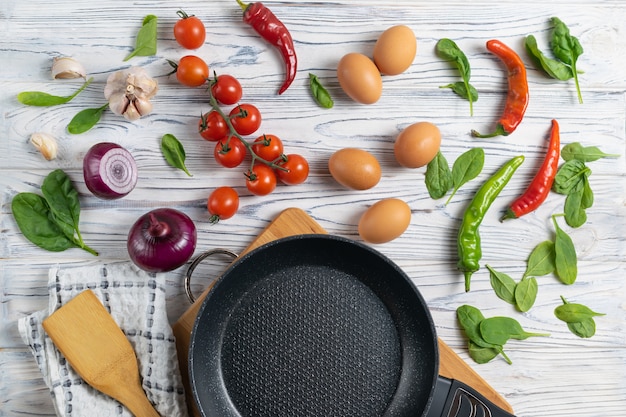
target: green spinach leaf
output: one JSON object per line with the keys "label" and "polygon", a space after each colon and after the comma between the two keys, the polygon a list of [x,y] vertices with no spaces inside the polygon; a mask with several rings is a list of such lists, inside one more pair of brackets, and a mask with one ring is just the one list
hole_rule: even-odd
{"label": "green spinach leaf", "polygon": [[480,364],[488,363],[496,357],[502,352],[495,348],[482,347],[476,344],[470,340],[468,343],[468,348],[470,357],[477,363]]}
{"label": "green spinach leaf", "polygon": [[474,86],[470,84],[467,84],[462,81],[457,82],[441,86],[439,88],[448,88],[461,97],[470,101],[471,102],[476,102],[478,99],[478,92]]}
{"label": "green spinach leaf", "polygon": [[558,277],[564,284],[571,285],[576,281],[577,275],[577,256],[574,244],[569,235],[559,226],[554,214],[552,218],[556,233],[555,240],[555,272]]}
{"label": "green spinach leaf", "polygon": [[164,157],[168,164],[185,172],[188,176],[192,176],[185,165],[186,155],[183,145],[173,134],[166,134],[162,137],[161,144],[161,150]]}
{"label": "green spinach leaf", "polygon": [[478,176],[482,170],[484,165],[484,149],[479,147],[474,147],[459,156],[455,161],[452,168],[452,172],[453,190],[450,196],[446,202],[447,205],[459,189],[465,184]]}
{"label": "green spinach leaf", "polygon": [[584,147],[580,142],[573,142],[564,146],[561,151],[561,156],[565,161],[576,160],[583,162],[592,162],[604,158],[609,158],[618,157],[621,155],[615,154],[609,154],[605,153],[595,146]]}
{"label": "green spinach leaf", "polygon": [[521,281],[517,285],[515,289],[515,304],[518,309],[522,312],[526,312],[530,310],[535,303],[538,292],[538,285],[537,281],[535,277],[523,277]]}
{"label": "green spinach leaf", "polygon": [[556,193],[566,195],[570,193],[570,191],[579,185],[578,183],[582,181],[584,177],[591,174],[591,170],[586,166],[584,162],[574,159],[572,159],[563,164],[559,169],[556,174],[552,188]]}
{"label": "green spinach leaf", "polygon": [[554,242],[547,240],[537,245],[532,251],[527,261],[527,266],[523,277],[532,276],[543,276],[555,272],[555,247]]}
{"label": "green spinach leaf", "polygon": [[136,39],[135,48],[129,55],[124,58],[125,62],[135,56],[151,56],[156,54],[157,50],[157,16],[151,14],[144,17],[141,28],[138,33]]}
{"label": "green spinach leaf", "polygon": [[85,89],[94,79],[90,78],[85,81],[81,87],[72,94],[68,96],[58,96],[49,94],[44,92],[32,91],[21,92],[16,96],[19,102],[26,105],[43,107],[48,106],[53,106],[68,103]]}
{"label": "green spinach leaf", "polygon": [[563,321],[567,323],[573,323],[580,322],[584,320],[591,319],[597,316],[603,316],[606,314],[596,312],[592,310],[588,307],[582,304],[568,302],[564,297],[561,297],[563,304],[555,308],[554,314],[558,319]]}
{"label": "green spinach leaf", "polygon": [[538,47],[536,39],[533,35],[530,35],[525,38],[525,47],[528,53],[538,66],[539,66],[551,77],[562,81],[566,81],[574,77],[571,67],[558,60],[547,57]]}
{"label": "green spinach leaf", "polygon": [[29,241],[43,249],[54,252],[59,252],[74,247],[78,247],[73,240],[67,237],[65,232],[62,230],[54,219],[48,204],[42,196],[32,193],[24,192],[16,195],[12,200],[11,206],[13,215],[19,228],[22,233]]}
{"label": "green spinach leaf", "polygon": [[[440,57],[455,64],[460,74],[463,81],[465,91],[469,93],[464,98],[469,99],[470,109],[470,115],[473,115],[473,106],[474,98],[477,99],[478,93],[472,95],[472,90],[477,91],[470,85],[471,71],[469,61],[464,53],[452,39],[444,38],[438,41],[436,45],[436,50]],[[464,97],[456,91],[454,92]]]}
{"label": "green spinach leaf", "polygon": [[578,76],[577,63],[578,58],[582,55],[584,51],[578,39],[570,34],[570,31],[566,24],[556,17],[554,17],[550,20],[554,27],[550,43],[551,48],[555,56],[564,63],[571,67],[577,90],[579,103],[583,102]]}
{"label": "green spinach leaf", "polygon": [[446,195],[453,185],[452,174],[445,156],[439,151],[433,159],[428,163],[425,175],[425,183],[430,196],[434,199],[439,199]]}
{"label": "green spinach leaf", "polygon": [[486,265],[486,267],[490,273],[490,283],[496,295],[501,299],[511,304],[515,304],[515,296],[516,288],[518,284],[508,275],[504,273],[499,272],[493,269],[490,265]]}
{"label": "green spinach leaf", "polygon": [[89,130],[98,123],[104,111],[108,106],[108,103],[107,103],[101,107],[85,109],[77,113],[72,119],[69,123],[67,127],[68,132],[72,134],[80,134],[85,132]]}
{"label": "green spinach leaf", "polygon": [[484,319],[480,323],[480,332],[484,340],[490,343],[502,346],[504,346],[509,339],[523,340],[532,337],[544,337],[550,335],[546,333],[534,333],[525,331],[517,320],[509,317],[497,316]]}

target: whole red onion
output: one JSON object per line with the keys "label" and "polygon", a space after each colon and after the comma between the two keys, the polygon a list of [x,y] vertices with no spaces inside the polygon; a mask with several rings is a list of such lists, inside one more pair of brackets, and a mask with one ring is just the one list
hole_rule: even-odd
{"label": "whole red onion", "polygon": [[173,270],[185,264],[192,256],[196,247],[197,235],[196,228],[192,220],[185,214],[180,211],[169,208],[160,208],[151,211],[141,216],[130,229],[127,242],[127,247],[131,260],[140,268],[149,272],[165,272]]}

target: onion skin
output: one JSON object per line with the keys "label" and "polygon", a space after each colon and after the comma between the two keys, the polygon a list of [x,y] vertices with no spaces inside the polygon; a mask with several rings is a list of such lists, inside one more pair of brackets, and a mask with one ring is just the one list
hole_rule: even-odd
{"label": "onion skin", "polygon": [[[86,154],[83,160],[83,174],[86,186],[96,197],[108,200],[119,199],[129,194],[134,188],[136,184],[138,175],[137,169],[134,158],[126,149],[117,144],[109,142],[101,142],[91,147]],[[123,191],[119,191],[112,188],[105,180],[102,170],[103,160],[111,150],[118,154],[117,163],[113,168],[113,172],[108,172],[110,178],[124,174],[121,178],[125,181]],[[120,167],[125,170],[116,170],[115,167]],[[125,163],[121,163],[122,159]]]}
{"label": "onion skin", "polygon": [[197,232],[193,221],[185,214],[177,210],[169,208],[160,208],[151,211],[141,216],[130,229],[127,242],[127,248],[131,259],[140,269],[154,273],[171,271],[185,264],[191,257],[195,250],[197,239]]}

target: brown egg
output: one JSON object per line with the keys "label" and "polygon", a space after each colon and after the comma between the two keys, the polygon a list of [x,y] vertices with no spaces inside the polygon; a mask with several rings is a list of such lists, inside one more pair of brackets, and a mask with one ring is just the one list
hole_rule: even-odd
{"label": "brown egg", "polygon": [[379,201],[366,210],[361,217],[358,224],[358,232],[362,239],[367,242],[377,244],[389,242],[403,234],[409,226],[411,219],[411,210],[407,203],[402,200],[395,198],[390,198]]}
{"label": "brown egg", "polygon": [[398,25],[389,28],[382,33],[375,44],[373,54],[373,59],[376,65],[382,74],[389,75],[397,75],[407,70],[413,62],[416,55],[417,47],[417,41],[412,29],[404,25]]}
{"label": "brown egg", "polygon": [[370,153],[364,150],[355,148],[345,148],[335,152],[329,159],[328,164],[329,170],[334,179],[340,184],[348,188],[356,190],[364,190],[374,187],[379,181],[381,177],[381,168],[377,159]]}
{"label": "brown egg", "polygon": [[372,60],[368,57],[359,53],[349,53],[342,57],[337,66],[337,75],[340,86],[347,95],[355,101],[364,104],[372,104],[379,100],[382,93],[382,78],[378,69]]}
{"label": "brown egg", "polygon": [[400,165],[409,168],[418,168],[427,165],[437,154],[440,148],[441,142],[441,133],[437,126],[429,122],[418,122],[407,127],[400,133],[396,139],[394,147],[394,154],[397,161]]}

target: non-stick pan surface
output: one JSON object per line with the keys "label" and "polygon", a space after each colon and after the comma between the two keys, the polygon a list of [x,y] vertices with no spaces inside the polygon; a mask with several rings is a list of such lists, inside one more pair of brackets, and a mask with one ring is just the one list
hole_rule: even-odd
{"label": "non-stick pan surface", "polygon": [[351,240],[329,235],[303,235],[270,242],[240,258],[221,277],[204,300],[193,329],[189,358],[191,385],[199,411],[204,416],[304,417],[309,416],[365,417],[372,416],[422,416],[429,407],[438,373],[438,348],[434,325],[424,299],[402,270],[383,255],[367,246]]}

